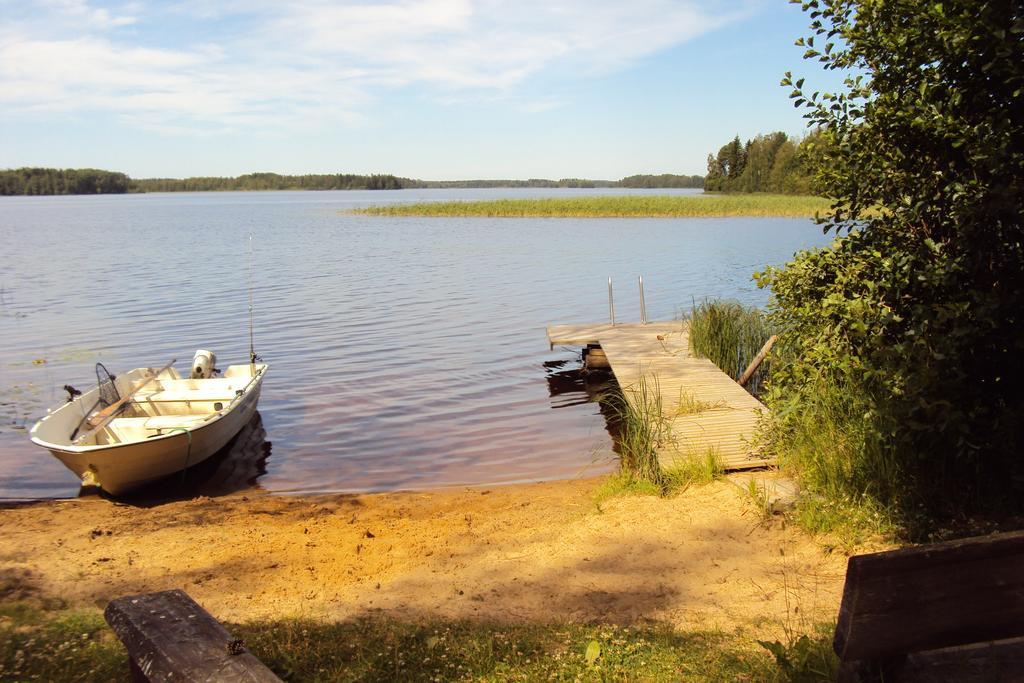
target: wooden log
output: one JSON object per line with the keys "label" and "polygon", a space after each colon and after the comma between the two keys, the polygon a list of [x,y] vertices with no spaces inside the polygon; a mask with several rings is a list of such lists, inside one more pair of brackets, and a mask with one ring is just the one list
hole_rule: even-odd
{"label": "wooden log", "polygon": [[125,645],[131,661],[133,678],[156,683],[179,681],[241,683],[280,683],[280,679],[253,655],[245,650],[241,641],[235,640],[221,624],[180,589],[119,598],[109,603],[104,613],[107,622]]}
{"label": "wooden log", "polygon": [[834,649],[842,661],[883,661],[910,653],[1024,636],[1024,530],[888,552],[854,556],[849,559],[843,598],[834,640]]}
{"label": "wooden log", "polygon": [[767,341],[748,366],[744,371],[738,381],[741,386],[745,386],[756,371],[778,339],[777,335],[772,335]]}

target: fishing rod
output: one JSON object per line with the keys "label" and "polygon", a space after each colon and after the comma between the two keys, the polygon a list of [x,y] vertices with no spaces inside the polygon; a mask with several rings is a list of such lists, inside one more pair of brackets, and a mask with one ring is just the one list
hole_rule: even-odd
{"label": "fishing rod", "polygon": [[249,302],[248,307],[249,319],[250,357],[251,373],[255,375],[255,364],[258,358],[254,350],[253,315],[254,308],[253,303],[254,296],[253,291],[253,236],[250,232],[249,239],[249,261],[248,268]]}

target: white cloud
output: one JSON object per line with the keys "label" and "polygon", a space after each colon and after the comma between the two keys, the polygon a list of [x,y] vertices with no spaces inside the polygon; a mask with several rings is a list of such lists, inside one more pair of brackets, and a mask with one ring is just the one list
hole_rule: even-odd
{"label": "white cloud", "polygon": [[[586,1],[554,0],[393,0],[389,2],[330,2],[322,0],[219,2],[188,0],[170,8],[132,4],[113,8],[96,6],[84,0],[47,0],[36,9],[0,23],[0,101],[6,116],[84,110],[114,112],[134,125],[167,132],[308,126],[311,118],[359,122],[359,111],[382,90],[421,85],[440,99],[506,99],[541,73],[598,74],[626,68],[638,60],[722,26],[741,15],[735,4],[719,5],[681,0]],[[532,94],[514,105],[523,112],[539,112],[562,105],[558,97]]]}
{"label": "white cloud", "polygon": [[121,14],[112,14],[108,8],[95,8],[90,6],[87,0],[42,0],[41,6],[49,9],[53,18],[71,21],[81,25],[82,22],[89,27],[100,29],[107,29],[134,24],[138,18],[127,13]]}
{"label": "white cloud", "polygon": [[564,101],[553,99],[547,99],[543,100],[527,101],[517,106],[518,110],[527,113],[540,113],[552,110],[564,106]]}
{"label": "white cloud", "polygon": [[500,88],[513,86],[558,63],[592,73],[620,69],[635,60],[693,38],[738,18],[736,3],[705,9],[695,3],[677,0],[635,0],[629,3],[604,0],[579,1],[533,0],[502,2],[495,0],[410,0],[382,5],[338,4],[304,0],[288,4],[288,14],[274,19],[268,26],[272,34],[286,35],[311,52],[364,62],[412,81],[423,81],[449,88]]}

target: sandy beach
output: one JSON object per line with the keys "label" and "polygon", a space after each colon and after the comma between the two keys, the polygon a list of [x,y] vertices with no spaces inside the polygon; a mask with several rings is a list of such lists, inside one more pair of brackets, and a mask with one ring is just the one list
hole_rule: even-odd
{"label": "sandy beach", "polygon": [[674,497],[626,496],[595,502],[600,478],[492,488],[309,497],[256,494],[196,499],[150,507],[130,506],[96,498],[26,504],[0,509],[0,599],[102,607],[113,597],[181,587],[219,618],[232,621],[293,616],[339,621],[368,614],[383,614],[404,619],[437,618],[522,622],[636,623],[655,622],[777,637],[783,630],[834,618],[839,604],[847,559],[840,553],[829,553],[811,537],[776,518],[765,523],[739,489],[724,481],[690,488]]}

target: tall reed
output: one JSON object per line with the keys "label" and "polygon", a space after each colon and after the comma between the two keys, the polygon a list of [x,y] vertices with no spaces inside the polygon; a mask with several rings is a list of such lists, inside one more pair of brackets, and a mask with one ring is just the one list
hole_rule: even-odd
{"label": "tall reed", "polygon": [[485,201],[454,201],[396,204],[353,209],[352,213],[372,215],[458,217],[754,217],[813,217],[816,213],[829,211],[830,201],[821,197],[761,194],[731,194],[725,195],[654,196],[649,195],[568,197],[536,199],[504,199]]}
{"label": "tall reed", "polygon": [[[641,377],[636,385],[619,390],[610,392],[602,399],[611,410],[614,422],[615,446],[620,458],[620,468],[623,473],[638,480],[651,483],[664,493],[668,483],[658,458],[658,450],[670,442],[672,438],[670,422],[664,413],[660,389],[656,378]],[[627,392],[632,399],[627,399]]]}
{"label": "tall reed", "polygon": [[[697,356],[707,358],[732,377],[737,380],[772,334],[772,329],[761,310],[730,300],[705,300],[699,304],[694,303],[689,322],[690,349]],[[765,360],[747,386],[748,390],[757,395],[770,370],[770,360]]]}

